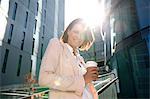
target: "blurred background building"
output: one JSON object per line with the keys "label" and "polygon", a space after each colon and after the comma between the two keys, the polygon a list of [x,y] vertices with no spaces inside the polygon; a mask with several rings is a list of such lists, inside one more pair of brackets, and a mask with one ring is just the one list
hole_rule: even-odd
{"label": "blurred background building", "polygon": [[[99,26],[94,28],[94,32],[95,34],[96,40],[91,49],[87,52],[82,54],[85,58],[85,60],[94,60],[98,62],[100,67],[103,66],[108,65],[111,70],[118,71],[116,72],[119,78],[119,81],[118,98],[139,98],[148,99],[150,91],[149,90],[150,84],[149,79],[150,67],[149,63],[150,57],[149,58],[150,52],[150,42],[149,44],[150,36],[150,17],[149,15],[150,11],[149,0],[143,0],[145,1],[139,0],[98,0],[100,4],[102,1],[104,5],[105,19],[104,19],[101,27]],[[98,13],[97,11],[97,15],[102,15],[101,10],[100,8]],[[106,60],[106,65],[105,63]]]}
{"label": "blurred background building", "polygon": [[0,3],[0,22],[1,20],[0,29],[0,50],[1,54],[0,75],[0,86],[17,84],[21,84],[25,83],[25,76],[30,73],[32,73],[37,79],[40,66],[40,63],[45,50],[50,39],[55,36],[56,37],[60,34],[56,34],[61,32],[64,28],[64,0],[1,0]]}
{"label": "blurred background building", "polygon": [[119,99],[120,98],[139,98],[148,99],[149,97],[149,83],[150,85],[149,79],[150,67],[149,63],[150,47],[149,38],[150,40],[150,28],[149,11],[150,7],[149,4],[150,4],[149,0],[143,0],[145,1],[139,0],[105,0],[105,8],[106,14],[107,12],[106,18],[103,24],[103,32],[106,33],[106,42],[107,48],[106,46],[107,54],[107,64],[112,70],[116,69],[118,74],[120,91],[118,94]]}

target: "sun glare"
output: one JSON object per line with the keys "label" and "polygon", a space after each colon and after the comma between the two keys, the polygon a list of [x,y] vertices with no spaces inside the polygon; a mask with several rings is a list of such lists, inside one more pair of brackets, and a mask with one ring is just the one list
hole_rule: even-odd
{"label": "sun glare", "polygon": [[102,23],[105,17],[104,8],[104,3],[103,1],[105,0],[100,0],[103,2],[101,2],[97,0],[66,0],[66,9],[65,18],[66,22],[65,26],[67,26],[69,22],[76,18],[83,18],[91,27],[100,26]]}

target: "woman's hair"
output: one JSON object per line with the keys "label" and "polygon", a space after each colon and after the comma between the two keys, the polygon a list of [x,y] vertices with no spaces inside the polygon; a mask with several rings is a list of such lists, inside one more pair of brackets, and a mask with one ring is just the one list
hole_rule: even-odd
{"label": "woman's hair", "polygon": [[83,24],[86,28],[85,32],[81,34],[83,39],[83,43],[82,44],[79,48],[81,51],[85,51],[86,50],[87,51],[92,45],[94,41],[95,40],[94,35],[90,28],[90,27],[87,26],[83,19],[79,18],[74,20],[73,20],[68,26],[62,35],[60,39],[62,42],[67,43],[68,43],[68,31],[72,29],[76,24]]}

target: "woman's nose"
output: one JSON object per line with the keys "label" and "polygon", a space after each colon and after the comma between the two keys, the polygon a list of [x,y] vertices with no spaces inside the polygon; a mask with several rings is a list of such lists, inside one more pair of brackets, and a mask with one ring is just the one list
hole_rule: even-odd
{"label": "woman's nose", "polygon": [[82,32],[80,35],[80,38],[83,42],[84,38],[84,34]]}
{"label": "woman's nose", "polygon": [[77,35],[76,33],[76,38],[79,39],[81,39],[80,33],[78,33]]}

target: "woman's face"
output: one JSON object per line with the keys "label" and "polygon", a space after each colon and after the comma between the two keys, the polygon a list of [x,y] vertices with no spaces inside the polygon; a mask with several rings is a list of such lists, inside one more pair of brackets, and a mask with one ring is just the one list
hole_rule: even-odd
{"label": "woman's face", "polygon": [[68,44],[74,49],[75,49],[81,46],[83,42],[82,37],[81,38],[82,32],[83,34],[85,30],[85,26],[83,24],[79,23],[77,24],[75,24],[72,28],[72,29],[68,31]]}

